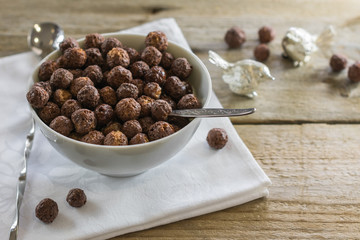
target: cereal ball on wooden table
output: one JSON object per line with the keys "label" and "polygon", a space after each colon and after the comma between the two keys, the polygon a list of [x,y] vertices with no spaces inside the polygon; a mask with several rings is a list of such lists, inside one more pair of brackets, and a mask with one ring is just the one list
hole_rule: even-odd
{"label": "cereal ball on wooden table", "polygon": [[246,35],[244,31],[240,28],[236,26],[235,26],[227,30],[227,31],[224,38],[225,41],[229,47],[230,48],[238,48],[242,46],[242,45],[246,40]]}
{"label": "cereal ball on wooden table", "polygon": [[339,54],[335,54],[330,58],[330,62],[329,63],[332,70],[332,71],[337,72],[339,72],[346,68],[347,64],[347,58],[344,56]]}
{"label": "cereal ball on wooden table", "polygon": [[270,55],[270,51],[269,47],[265,44],[259,44],[254,50],[254,56],[256,60],[262,62],[266,61],[269,57]]}
{"label": "cereal ball on wooden table", "polygon": [[272,41],[275,37],[275,32],[272,27],[266,26],[264,26],[260,28],[258,32],[259,40],[262,43],[268,43]]}

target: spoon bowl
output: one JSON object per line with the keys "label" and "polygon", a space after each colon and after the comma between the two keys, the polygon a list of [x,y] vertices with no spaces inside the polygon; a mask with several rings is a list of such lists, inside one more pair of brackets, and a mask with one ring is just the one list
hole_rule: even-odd
{"label": "spoon bowl", "polygon": [[28,45],[33,52],[37,55],[43,58],[51,52],[58,49],[60,44],[64,39],[64,32],[61,27],[54,23],[48,22],[41,23],[35,23],[29,32],[27,39]]}

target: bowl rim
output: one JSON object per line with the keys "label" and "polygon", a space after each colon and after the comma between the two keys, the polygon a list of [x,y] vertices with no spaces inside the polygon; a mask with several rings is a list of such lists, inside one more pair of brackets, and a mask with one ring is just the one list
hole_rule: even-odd
{"label": "bowl rim", "polygon": [[[162,138],[144,143],[131,145],[101,145],[88,143],[73,139],[69,137],[63,135],[59,133],[52,129],[40,119],[34,108],[27,102],[31,112],[33,118],[35,118],[36,122],[40,122],[43,127],[55,135],[56,135],[57,139],[64,141],[68,141],[72,143],[81,145],[85,147],[97,148],[102,149],[129,149],[143,147],[151,147],[151,145],[160,144],[170,138],[174,137],[187,128],[193,125],[197,124],[202,120],[199,118],[195,118],[188,124],[184,127],[177,131],[172,134]],[[174,47],[186,52],[196,60],[201,67],[203,72],[208,80],[207,98],[203,104],[203,107],[205,107],[209,104],[212,93],[212,84],[211,77],[205,65],[200,58],[195,55],[192,51],[180,45],[173,41],[169,40],[168,39],[168,43]],[[36,82],[34,77],[39,68],[42,63],[58,54],[61,51],[58,49],[50,53],[41,61],[37,64],[30,77],[28,89]],[[141,37],[145,38],[146,34],[120,33],[103,33],[102,36],[107,37],[117,37],[121,42],[121,36],[134,37]],[[81,44],[85,39],[85,37],[76,40]]]}

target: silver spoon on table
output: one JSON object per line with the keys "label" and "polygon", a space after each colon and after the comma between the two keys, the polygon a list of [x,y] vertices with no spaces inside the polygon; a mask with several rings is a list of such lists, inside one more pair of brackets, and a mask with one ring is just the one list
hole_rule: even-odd
{"label": "silver spoon on table", "polygon": [[[34,53],[42,58],[51,52],[59,47],[59,43],[63,41],[64,37],[64,33],[62,29],[56,24],[48,22],[43,23],[38,23],[33,26],[28,35],[28,44]],[[23,197],[25,190],[26,184],[27,166],[27,162],[29,157],[33,142],[35,130],[35,124],[33,119],[31,119],[31,127],[29,132],[27,135],[25,145],[22,165],[22,169],[19,175],[17,187],[16,202],[16,209],[15,218],[10,230],[9,240],[16,240],[18,232],[19,224],[19,215]]]}

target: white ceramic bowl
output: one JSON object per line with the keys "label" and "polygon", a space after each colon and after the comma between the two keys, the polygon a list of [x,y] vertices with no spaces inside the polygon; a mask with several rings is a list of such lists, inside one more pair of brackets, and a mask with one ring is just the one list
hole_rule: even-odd
{"label": "white ceramic bowl", "polygon": [[[186,126],[177,132],[164,138],[144,144],[124,146],[110,146],[90,144],[74,140],[58,133],[53,130],[40,119],[34,109],[30,107],[34,119],[43,134],[54,148],[61,154],[80,166],[97,172],[106,175],[118,177],[125,177],[139,174],[160,164],[168,160],[185,147],[199,126],[201,119],[199,118],[193,120]],[[199,58],[191,52],[184,48],[172,42],[169,42],[168,51],[176,57],[184,57],[188,59],[193,68],[189,81],[193,87],[195,94],[199,99],[205,108],[208,105],[212,89],[210,76],[205,66]],[[144,42],[145,36],[132,34],[103,34],[104,37],[116,37],[125,45],[140,50],[144,48]],[[60,51],[54,51],[43,60],[36,68],[30,81],[29,88],[33,83],[38,81],[38,69],[42,62],[51,59],[55,59],[60,55]],[[83,43],[83,39],[79,39],[80,47]]]}

